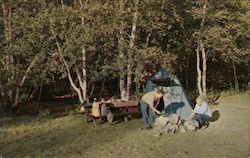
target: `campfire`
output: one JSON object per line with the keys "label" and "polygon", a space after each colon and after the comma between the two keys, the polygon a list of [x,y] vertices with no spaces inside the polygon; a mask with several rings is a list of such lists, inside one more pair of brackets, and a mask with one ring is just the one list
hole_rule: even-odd
{"label": "campfire", "polygon": [[169,115],[162,115],[156,118],[155,122],[155,126],[154,129],[156,132],[155,136],[157,137],[162,135],[165,134],[182,133],[190,132],[193,131],[197,131],[195,130],[199,129],[199,123],[195,120],[190,119],[186,120],[182,120],[178,114],[171,114]]}

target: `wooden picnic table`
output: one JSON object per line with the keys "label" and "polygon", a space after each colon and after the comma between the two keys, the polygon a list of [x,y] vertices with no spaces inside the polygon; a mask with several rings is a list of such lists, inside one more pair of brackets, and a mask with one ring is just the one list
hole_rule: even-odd
{"label": "wooden picnic table", "polygon": [[[130,117],[135,114],[139,114],[140,113],[139,106],[139,101],[137,100],[133,100],[125,101],[119,100],[110,104],[106,104],[106,105],[108,108],[108,112],[107,116],[101,116],[101,118],[106,117],[109,123],[112,124],[114,117],[122,116],[126,120]],[[85,117],[87,122],[94,117],[91,116],[91,110],[92,106],[93,105],[89,104],[85,106]]]}
{"label": "wooden picnic table", "polygon": [[126,107],[124,108],[134,107],[138,107],[139,103],[139,101],[137,100],[130,100],[128,101],[117,101],[113,103],[113,105],[115,108],[119,108]]}
{"label": "wooden picnic table", "polygon": [[127,118],[130,117],[134,114],[138,114],[140,113],[139,106],[139,101],[137,100],[131,100],[125,101],[119,100],[109,105],[110,106],[110,110],[107,116],[107,119],[110,124],[112,124],[114,117],[118,117],[119,116],[123,117],[125,121],[129,119]]}

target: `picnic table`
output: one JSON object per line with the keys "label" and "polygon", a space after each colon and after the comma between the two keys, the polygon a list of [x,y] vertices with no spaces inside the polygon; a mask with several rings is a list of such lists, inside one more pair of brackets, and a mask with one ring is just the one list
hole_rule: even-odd
{"label": "picnic table", "polygon": [[126,108],[130,109],[131,108],[138,107],[139,103],[139,101],[137,100],[132,100],[124,101],[120,100],[122,101],[117,101],[113,103],[113,107],[118,108]]}
{"label": "picnic table", "polygon": [[[108,112],[106,116],[101,116],[101,120],[102,119],[106,118],[111,125],[112,123],[114,118],[117,117],[123,117],[126,122],[130,116],[131,117],[140,113],[139,106],[139,101],[137,100],[129,100],[127,101],[119,100],[109,104],[105,104],[106,107],[107,105]],[[84,106],[86,111],[85,112],[85,117],[87,122],[88,122],[94,119],[93,118],[91,114],[91,111],[92,105],[90,104]]]}

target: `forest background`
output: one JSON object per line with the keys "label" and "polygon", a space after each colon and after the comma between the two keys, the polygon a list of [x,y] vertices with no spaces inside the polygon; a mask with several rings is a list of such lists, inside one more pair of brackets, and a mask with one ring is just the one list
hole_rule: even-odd
{"label": "forest background", "polygon": [[63,96],[69,95],[74,96],[79,103],[84,103],[91,98],[98,97],[120,95],[124,90],[129,98],[142,92],[145,81],[161,67],[165,67],[170,73],[178,77],[187,91],[205,95],[208,93],[223,90],[233,90],[237,92],[248,88],[249,80],[249,56],[250,36],[249,32],[250,18],[250,1],[215,0],[115,0],[0,0],[0,95],[0,110],[16,107],[25,102],[51,98],[58,95]]}

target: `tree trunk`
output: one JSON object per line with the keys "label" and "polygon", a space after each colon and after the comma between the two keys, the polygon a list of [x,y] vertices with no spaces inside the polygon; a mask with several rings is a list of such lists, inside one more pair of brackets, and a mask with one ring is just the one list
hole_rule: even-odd
{"label": "tree trunk", "polygon": [[186,84],[186,88],[188,92],[189,86],[189,59],[188,57],[187,61],[186,65],[187,63],[186,76],[186,83],[185,81]]}
{"label": "tree trunk", "polygon": [[64,2],[65,1],[61,0],[61,7],[64,8]]}
{"label": "tree trunk", "polygon": [[86,102],[87,100],[87,64],[86,59],[87,59],[86,55],[86,51],[84,47],[82,49],[82,65],[83,63],[82,69],[83,81],[82,79],[83,84],[82,88],[83,94],[83,98]]}
{"label": "tree trunk", "polygon": [[[81,72],[82,70],[81,74],[79,70],[77,67],[75,68],[78,81],[80,88],[75,84],[72,78],[71,73],[72,73],[69,65],[62,54],[63,54],[63,50],[62,50],[58,40],[57,39],[56,35],[51,25],[50,24],[50,29],[54,38],[55,38],[57,47],[58,49],[59,55],[60,53],[60,58],[63,62],[65,67],[66,67],[67,75],[70,82],[71,87],[77,92],[80,103],[83,104],[86,100],[87,102],[87,80],[86,63],[86,51],[84,45],[82,48],[82,67]],[[82,0],[79,0],[81,10],[83,8],[83,4]],[[85,18],[81,17],[82,21],[82,25],[84,25],[84,19]],[[52,20],[50,17],[50,23],[52,24]],[[88,1],[85,1],[85,5],[86,3]],[[62,7],[63,7],[63,3],[62,3]]]}
{"label": "tree trunk", "polygon": [[203,67],[202,72],[202,88],[203,94],[202,92],[203,96],[206,96],[206,91],[207,93],[206,86],[206,73],[207,69],[206,56],[206,52],[202,41],[200,41],[201,50],[203,62],[202,63],[202,69]]}
{"label": "tree trunk", "polygon": [[5,93],[3,93],[5,92],[1,90],[2,103],[1,101],[2,105],[3,106],[7,106],[8,104],[8,100]]}
{"label": "tree trunk", "polygon": [[58,41],[55,33],[52,27],[52,20],[50,17],[50,29],[52,34],[56,41],[57,48],[59,53],[60,58],[63,62],[65,67],[66,67],[67,75],[70,82],[71,87],[77,92],[80,103],[83,104],[84,102],[83,96],[81,91],[75,84],[72,78],[71,74],[70,67],[62,54],[63,54],[63,52]]}
{"label": "tree trunk", "polygon": [[125,84],[125,82],[124,75],[122,75],[119,80],[120,94],[121,99],[122,98],[122,94],[125,93],[126,93]]}
{"label": "tree trunk", "polygon": [[65,57],[61,57],[63,61],[67,71],[67,75],[70,82],[72,88],[77,92],[80,103],[83,104],[84,103],[84,99],[83,99],[81,91],[75,84],[72,78],[69,65],[68,64],[64,58]]}
{"label": "tree trunk", "polygon": [[202,95],[201,78],[202,80],[201,76],[200,63],[200,47],[198,42],[198,46],[196,50],[197,63],[196,67],[197,71],[197,84],[199,95]]}
{"label": "tree trunk", "polygon": [[[119,60],[123,60],[125,56],[124,54],[125,52],[125,42],[124,35],[125,37],[124,28],[124,21],[122,18],[119,31],[118,45],[119,53]],[[119,79],[119,84],[120,94],[120,98],[122,98],[122,94],[124,93],[128,93],[126,92],[125,75],[124,68],[124,64],[120,64],[122,65],[119,65],[119,72],[120,70]],[[125,3],[124,0],[120,0],[120,12],[122,17],[126,16],[124,15],[125,11],[124,12],[125,7]]]}
{"label": "tree trunk", "polygon": [[226,70],[228,75],[228,79],[230,87],[230,91],[231,90],[233,89],[233,85],[231,77],[231,72],[229,68],[226,69],[228,70]]}
{"label": "tree trunk", "polygon": [[[203,63],[202,68],[203,68],[202,71],[202,95],[205,96],[206,96],[206,72],[207,68],[206,59],[206,54],[204,46],[202,39],[201,38],[199,42],[200,46],[200,50],[202,54],[202,58],[203,60],[202,65]],[[204,29],[205,21],[207,12],[207,8],[208,0],[205,0],[203,7],[203,18],[201,22],[201,31],[205,30]]]}
{"label": "tree trunk", "polygon": [[236,68],[234,60],[232,60],[232,63],[234,75],[234,79],[235,91],[239,93],[239,86],[238,79],[237,75]]}
{"label": "tree trunk", "polygon": [[[11,19],[12,16],[11,7],[7,8],[6,7],[3,1],[2,5],[3,15],[3,21],[4,33],[7,46],[10,47],[12,46],[12,41],[11,43],[12,38],[12,34]],[[12,83],[14,81],[15,77],[15,71],[11,68],[14,64],[14,59],[12,55],[8,54],[4,56],[2,60],[4,68],[11,74],[9,78],[8,76],[8,80],[7,78],[8,83]],[[9,88],[6,92],[4,91],[5,94],[4,95],[6,99],[6,103],[9,104],[10,102],[11,106],[13,106],[15,101],[15,93],[14,88]]]}
{"label": "tree trunk", "polygon": [[146,40],[146,42],[144,48],[146,49],[148,47],[151,35],[152,35],[152,31],[149,31],[151,32],[147,35]]}
{"label": "tree trunk", "polygon": [[43,84],[41,84],[39,93],[38,100],[36,106],[36,110],[39,110],[41,99],[42,94]]}
{"label": "tree trunk", "polygon": [[33,67],[34,67],[36,62],[40,59],[40,55],[39,54],[35,56],[35,57],[30,64],[26,70],[24,76],[23,76],[21,81],[19,85],[16,89],[15,99],[13,105],[13,107],[17,107],[17,106],[19,102],[20,89],[22,88],[24,84],[27,77],[28,77],[29,73]]}
{"label": "tree trunk", "polygon": [[91,86],[90,94],[88,95],[93,96],[95,88],[95,84],[94,81],[91,85]]}
{"label": "tree trunk", "polygon": [[105,81],[104,79],[102,82],[101,89],[98,96],[98,99],[100,99],[104,89]]}
{"label": "tree trunk", "polygon": [[[206,62],[206,54],[202,39],[201,36],[198,40],[198,44],[196,52],[197,60],[197,88],[198,86],[199,95],[206,95],[206,71],[207,67]],[[202,33],[204,29],[205,21],[207,12],[207,8],[208,0],[206,0],[204,1],[203,10],[203,17],[200,24],[200,32]],[[202,71],[201,73],[200,64],[200,51],[202,54]]]}
{"label": "tree trunk", "polygon": [[132,61],[131,63],[132,57],[133,49],[135,45],[136,33],[137,24],[138,16],[138,10],[139,0],[135,0],[134,2],[135,2],[134,12],[133,17],[133,21],[131,33],[130,45],[129,46],[130,50],[131,50],[128,55],[128,62],[129,62],[127,66],[127,95],[128,99],[129,99],[131,95],[132,79]]}
{"label": "tree trunk", "polygon": [[127,95],[126,95],[128,99],[130,98],[131,94],[132,80],[132,69],[131,64],[128,64],[127,67]]}
{"label": "tree trunk", "polygon": [[[0,99],[1,100],[0,105],[0,112],[1,114],[4,110],[4,106],[6,106],[7,105],[4,92],[3,91],[1,88],[0,86]],[[0,80],[0,85],[1,87],[1,82]]]}
{"label": "tree trunk", "polygon": [[[83,84],[82,89],[83,95],[83,99],[88,102],[87,95],[87,88],[88,90],[87,85],[87,60],[86,62],[87,58],[87,55],[86,50],[84,46],[82,46],[82,65],[83,63],[82,68]],[[83,10],[84,5],[87,5],[88,1],[89,0],[86,0],[84,4],[83,4],[82,0],[79,0],[81,10],[82,8]],[[81,17],[82,23],[83,26],[85,22],[84,21],[84,17]]]}
{"label": "tree trunk", "polygon": [[30,90],[27,98],[26,102],[29,102],[34,96],[39,87],[40,86],[36,86],[35,88]]}

